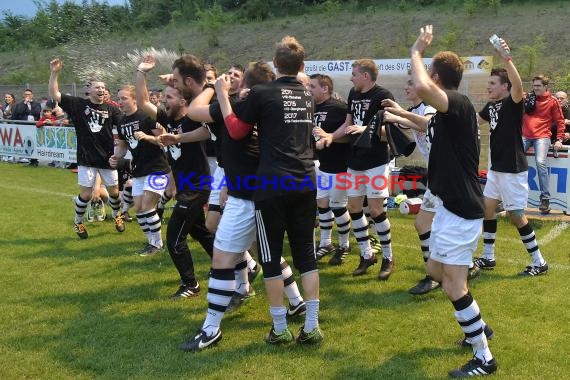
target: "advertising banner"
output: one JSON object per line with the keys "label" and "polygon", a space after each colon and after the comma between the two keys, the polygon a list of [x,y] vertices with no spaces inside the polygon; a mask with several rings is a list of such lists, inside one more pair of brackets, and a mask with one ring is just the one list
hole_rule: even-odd
{"label": "advertising banner", "polygon": [[34,124],[14,123],[8,120],[0,121],[0,155],[5,156],[23,157],[23,158],[58,161],[71,162],[76,162],[76,146],[77,144],[75,130],[73,127],[60,126],[53,126],[38,128]]}

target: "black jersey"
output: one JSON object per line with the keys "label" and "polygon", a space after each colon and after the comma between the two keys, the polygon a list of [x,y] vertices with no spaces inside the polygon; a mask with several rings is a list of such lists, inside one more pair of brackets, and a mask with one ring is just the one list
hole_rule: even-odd
{"label": "black jersey", "polygon": [[[208,128],[210,131],[211,135],[210,139],[206,140],[205,143],[206,155],[209,157],[215,157],[219,167],[224,168],[224,162],[222,144],[222,137],[225,127],[223,119],[220,124],[219,120],[216,120],[212,123],[207,123]],[[214,96],[212,99],[211,104],[217,104],[217,98]]]}
{"label": "black jersey", "polygon": [[520,173],[528,170],[527,160],[524,151],[522,139],[522,121],[524,109],[522,99],[519,103],[515,103],[509,93],[509,96],[496,102],[488,102],[478,114],[482,119],[490,123],[490,152],[491,162],[490,169],[498,172],[513,173]]}
{"label": "black jersey", "polygon": [[257,85],[252,88],[244,103],[244,111],[236,114],[243,120],[251,124],[257,124],[259,137],[260,153],[260,160],[258,168],[257,188],[255,194],[255,200],[264,200],[285,194],[292,191],[302,192],[315,191],[316,187],[316,182],[313,158],[313,151],[311,147],[313,119],[313,102],[311,94],[296,78],[287,76],[279,78],[271,83]]}
{"label": "black jersey", "polygon": [[[172,170],[176,185],[177,190],[176,197],[176,201],[185,201],[194,199],[197,192],[202,193],[207,192],[208,194],[209,190],[206,186],[209,182],[204,178],[210,175],[209,167],[205,150],[204,141],[199,142],[181,143],[168,146],[168,152]],[[168,133],[179,134],[192,131],[203,127],[202,123],[196,122],[185,116],[177,120],[170,120],[163,109],[157,109],[157,121],[166,128]]]}
{"label": "black jersey", "polygon": [[[332,98],[330,98],[319,104],[315,105],[314,126],[322,128],[326,133],[332,133],[342,125],[346,119],[347,109],[346,103]],[[321,150],[316,150],[317,157],[319,161],[319,169],[324,172],[329,173],[337,173],[346,172],[351,146],[347,143],[337,143],[333,142],[329,147]]]}
{"label": "black jersey", "polygon": [[140,141],[135,138],[134,134],[139,131],[149,135],[154,136],[151,130],[156,129],[156,122],[139,110],[131,115],[125,115],[119,124],[117,130],[119,139],[126,141],[133,158],[132,161],[132,169],[134,178],[143,177],[155,173],[170,173],[170,168],[165,153],[158,145],[145,141]]}
{"label": "black jersey", "polygon": [[[238,140],[231,139],[225,126],[220,130],[220,135],[222,152],[222,156],[226,158],[224,169],[228,190],[228,194],[237,198],[251,200],[253,199],[256,182],[255,177],[257,171],[259,160],[259,147],[257,126],[254,126],[251,132],[242,139]],[[211,104],[209,109],[210,115],[217,125],[224,125],[223,115],[218,102]],[[238,112],[243,107],[244,102],[232,102],[232,108]]]}
{"label": "black jersey", "polygon": [[448,101],[448,113],[442,113],[438,111],[428,122],[427,139],[430,150],[428,169],[428,186],[432,193],[438,196],[442,199],[444,207],[451,212],[465,219],[477,219],[483,217],[483,205],[482,192],[478,178],[479,150],[479,133],[475,110],[468,97],[456,91],[446,90]]}
{"label": "black jersey", "polygon": [[[383,109],[380,103],[385,99],[395,99],[389,90],[375,84],[370,90],[364,93],[351,89],[348,98],[348,114],[352,115],[353,125],[367,126],[379,110]],[[387,142],[383,142],[377,134],[373,134],[371,142],[372,144],[371,148],[362,148],[353,145],[348,162],[348,167],[352,169],[361,171],[387,164],[391,159]],[[352,141],[355,142],[360,135],[352,135]]]}
{"label": "black jersey", "polygon": [[121,116],[121,112],[118,108],[106,103],[100,104],[95,104],[87,99],[62,94],[60,104],[61,108],[67,113],[73,123],[76,131],[77,141],[77,165],[105,169],[110,169],[108,160],[114,152],[113,126],[118,125]]}

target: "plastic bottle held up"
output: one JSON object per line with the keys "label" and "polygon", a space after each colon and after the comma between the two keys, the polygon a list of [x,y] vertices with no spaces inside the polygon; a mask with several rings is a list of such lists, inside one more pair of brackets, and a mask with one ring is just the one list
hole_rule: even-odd
{"label": "plastic bottle held up", "polygon": [[511,58],[511,54],[510,50],[506,49],[503,48],[501,44],[500,39],[496,34],[493,34],[489,39],[490,42],[499,53],[505,58]]}

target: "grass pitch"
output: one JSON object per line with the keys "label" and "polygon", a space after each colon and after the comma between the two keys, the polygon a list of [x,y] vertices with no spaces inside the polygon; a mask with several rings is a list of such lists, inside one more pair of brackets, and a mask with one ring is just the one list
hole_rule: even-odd
{"label": "grass pitch", "polygon": [[[209,379],[232,378],[265,379],[435,379],[446,378],[448,370],[464,364],[472,354],[454,344],[463,335],[453,317],[453,307],[440,290],[421,297],[412,297],[406,291],[424,275],[418,239],[413,226],[413,216],[404,216],[394,211],[389,212],[396,265],[394,273],[388,282],[377,282],[378,264],[362,277],[352,277],[351,273],[358,263],[358,249],[352,240],[353,250],[342,267],[330,267],[321,262],[321,326],[326,339],[319,348],[287,347],[267,347],[262,340],[271,323],[261,280],[255,283],[257,295],[236,312],[226,315],[222,325],[224,337],[217,347],[196,354],[179,352],[178,345],[201,326],[206,308],[208,257],[195,243],[191,245],[202,292],[197,298],[171,302],[168,296],[178,288],[178,277],[167,253],[145,258],[133,254],[145,241],[136,223],[128,223],[126,233],[117,234],[111,221],[87,224],[89,240],[79,240],[72,230],[72,197],[77,193],[76,175],[67,170],[42,167],[37,168],[1,163],[0,232],[0,290],[0,379],[80,379],[103,378],[169,379],[180,378]],[[567,304],[570,270],[568,223],[532,221],[541,249],[551,268],[547,276],[520,279],[517,275],[530,261],[514,227],[500,219],[496,246],[498,268],[484,273],[469,286],[480,306],[483,317],[496,332],[490,346],[500,365],[495,379],[560,379],[569,377],[570,365],[566,359],[569,313]],[[296,333],[303,321],[293,321],[289,326]]]}

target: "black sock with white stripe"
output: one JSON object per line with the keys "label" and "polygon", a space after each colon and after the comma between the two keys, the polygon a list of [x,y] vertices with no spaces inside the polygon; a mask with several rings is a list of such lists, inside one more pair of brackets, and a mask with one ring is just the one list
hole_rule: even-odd
{"label": "black sock with white stripe", "polygon": [[483,257],[488,260],[495,260],[494,252],[496,235],[497,229],[497,219],[493,219],[489,220],[483,220],[483,236],[484,240],[483,251]]}
{"label": "black sock with white stripe", "polygon": [[328,246],[332,244],[332,232],[334,217],[334,215],[330,207],[324,208],[319,207],[318,210],[319,225],[320,231],[320,247]]}
{"label": "black sock with white stripe", "polygon": [[161,221],[156,210],[157,209],[151,209],[145,213],[146,219],[146,223],[149,230],[150,244],[158,248],[162,248],[163,244],[161,233]]}
{"label": "black sock with white stripe", "polygon": [[121,202],[118,194],[117,197],[114,197],[109,194],[108,203],[112,210],[112,215],[114,219],[118,214],[120,210],[121,206]]}
{"label": "black sock with white stripe", "polygon": [[244,259],[236,265],[234,269],[235,281],[235,287],[237,292],[243,295],[247,295],[249,291],[249,284],[247,272],[248,272],[247,267],[247,261]]}
{"label": "black sock with white stripe", "polygon": [[292,270],[288,263],[282,258],[280,264],[281,266],[282,276],[284,283],[284,291],[289,301],[292,306],[296,306],[304,300],[301,295],[293,274]]}
{"label": "black sock with white stripe", "polygon": [[543,266],[546,262],[541,253],[536,239],[535,232],[528,222],[527,224],[522,227],[518,229],[521,239],[533,261],[533,266]]}
{"label": "black sock with white stripe", "polygon": [[391,228],[389,220],[387,218],[387,214],[384,212],[377,216],[378,217],[373,218],[376,231],[379,237],[379,240],[382,247],[382,251],[383,257],[392,260],[391,232]]}
{"label": "black sock with white stripe", "polygon": [[164,209],[167,203],[171,200],[171,196],[165,192],[161,195],[161,198],[158,203],[157,208]]}
{"label": "black sock with white stripe", "polygon": [[208,308],[205,321],[202,328],[208,336],[212,336],[217,333],[220,327],[221,321],[233,295],[236,287],[234,269],[214,269],[212,268],[210,272],[210,277],[207,297],[208,303]]}
{"label": "black sock with white stripe", "polygon": [[140,213],[142,214],[137,213],[136,215],[137,221],[141,229],[150,244],[150,235],[149,228],[147,224],[147,222],[146,213]]}
{"label": "black sock with white stripe", "polygon": [[469,342],[472,346],[474,356],[486,363],[490,361],[493,357],[488,346],[487,338],[484,333],[485,324],[481,316],[477,302],[473,298],[469,292],[467,294],[452,303],[456,311],[454,315]]}
{"label": "black sock with white stripe", "polygon": [[363,211],[357,213],[350,213],[354,234],[358,244],[361,251],[361,256],[369,260],[372,256],[372,251],[369,238],[368,231],[369,226],[364,215]]}
{"label": "black sock with white stripe", "polygon": [[335,208],[331,210],[335,216],[335,218],[339,240],[339,246],[342,247],[348,248],[349,246],[350,220],[351,222],[350,215],[345,207],[343,208]]}
{"label": "black sock with white stripe", "polygon": [[132,188],[131,186],[127,186],[123,188],[122,197],[122,210],[121,208],[122,213],[127,212],[134,202],[132,194]]}
{"label": "black sock with white stripe", "polygon": [[83,223],[83,219],[89,200],[83,200],[79,194],[75,198],[75,217],[74,222],[77,224]]}
{"label": "black sock with white stripe", "polygon": [[424,263],[427,263],[428,260],[430,255],[430,251],[429,248],[431,231],[427,231],[427,232],[418,235],[420,240],[420,245],[422,253]]}

